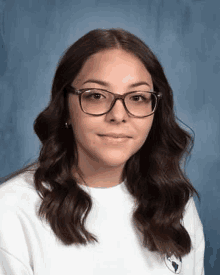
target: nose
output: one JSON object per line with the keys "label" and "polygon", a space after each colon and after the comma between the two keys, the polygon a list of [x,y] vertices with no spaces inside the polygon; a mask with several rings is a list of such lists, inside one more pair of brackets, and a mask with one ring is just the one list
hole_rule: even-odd
{"label": "nose", "polygon": [[123,117],[127,115],[129,115],[129,114],[126,109],[123,102],[123,99],[119,98],[114,102],[114,103],[110,111],[108,112],[119,118]]}

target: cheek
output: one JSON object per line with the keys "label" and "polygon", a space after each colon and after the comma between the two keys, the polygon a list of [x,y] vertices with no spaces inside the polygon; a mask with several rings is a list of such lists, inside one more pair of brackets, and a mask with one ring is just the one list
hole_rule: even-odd
{"label": "cheek", "polygon": [[88,128],[87,121],[84,117],[83,113],[76,99],[71,98],[70,102],[69,103],[69,110],[70,118],[73,130],[74,130],[76,136],[79,135],[81,135],[84,131],[87,126]]}
{"label": "cheek", "polygon": [[145,135],[140,138],[139,139],[137,143],[136,141],[136,150],[137,152],[140,148],[141,150],[141,148],[144,144],[147,138],[147,134]]}
{"label": "cheek", "polygon": [[82,142],[86,142],[87,146],[89,143],[92,147],[92,145],[97,146],[95,137],[96,135],[100,130],[99,131],[100,125],[100,123],[94,122],[93,119],[92,119],[85,115],[81,114],[77,116],[77,114],[76,112],[72,118],[73,130],[76,138],[77,140]]}
{"label": "cheek", "polygon": [[149,117],[146,121],[141,123],[141,124],[138,125],[138,124],[139,123],[135,124],[139,126],[138,127],[137,131],[139,139],[140,147],[144,144],[148,136],[152,126],[154,117],[152,116],[153,117]]}
{"label": "cheek", "polygon": [[76,120],[75,118],[73,119],[72,120],[74,133],[78,140],[79,139],[86,139],[88,134],[89,128],[90,126],[91,128],[91,124],[89,124],[85,121],[81,118],[83,117],[76,117]]}

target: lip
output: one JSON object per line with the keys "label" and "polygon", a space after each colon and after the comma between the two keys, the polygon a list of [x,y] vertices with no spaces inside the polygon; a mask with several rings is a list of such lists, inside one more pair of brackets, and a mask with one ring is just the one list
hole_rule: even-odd
{"label": "lip", "polygon": [[131,139],[125,136],[121,137],[117,137],[117,138],[110,135],[98,135],[105,143],[105,144],[117,146],[125,146],[125,144]]}
{"label": "lip", "polygon": [[110,134],[99,134],[99,136],[105,136],[115,138],[130,138],[132,137],[122,134],[108,133]]}

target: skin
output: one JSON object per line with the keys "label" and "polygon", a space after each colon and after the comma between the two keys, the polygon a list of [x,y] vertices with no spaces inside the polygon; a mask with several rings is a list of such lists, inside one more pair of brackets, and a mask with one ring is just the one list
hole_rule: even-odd
{"label": "skin", "polygon": [[[81,110],[79,102],[78,95],[69,94],[68,99],[68,106],[70,116],[68,122],[72,126],[76,139],[79,161],[79,167],[82,172],[87,185],[91,187],[113,187],[123,182],[122,175],[123,168],[129,158],[137,152],[143,145],[150,131],[154,118],[154,114],[144,118],[136,118],[129,115],[126,111],[121,100],[117,100],[112,110],[108,113],[97,117],[86,114]],[[116,94],[123,94],[128,92],[140,90],[145,91],[149,91],[153,88],[153,84],[151,76],[141,61],[133,55],[122,50],[113,49],[97,53],[88,59],[77,76],[72,83],[72,86],[78,89],[91,88],[99,88],[107,90]],[[122,144],[113,144],[98,136],[98,134],[105,134],[110,132],[119,133],[123,133],[133,137],[128,139]],[[89,79],[98,79],[109,83],[109,87],[94,83],[82,84]],[[141,81],[147,82],[149,86],[146,84],[138,86],[134,88],[129,88],[129,85]],[[75,177],[79,179],[74,166],[72,172]],[[78,183],[83,184],[80,179]]]}

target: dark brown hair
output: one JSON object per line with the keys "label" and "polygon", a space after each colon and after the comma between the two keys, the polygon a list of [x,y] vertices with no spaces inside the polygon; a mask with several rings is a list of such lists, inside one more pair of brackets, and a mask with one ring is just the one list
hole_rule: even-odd
{"label": "dark brown hair", "polygon": [[180,222],[183,218],[184,210],[189,198],[196,194],[200,201],[200,196],[187,178],[185,170],[181,165],[190,155],[195,139],[186,131],[179,126],[174,111],[173,93],[161,65],[156,57],[146,44],[130,32],[118,28],[116,29],[94,29],[82,37],[67,49],[60,60],[53,81],[51,98],[49,104],[37,117],[34,124],[34,129],[42,144],[40,154],[37,161],[9,177],[14,176],[27,170],[35,164],[38,164],[34,176],[34,183],[37,191],[42,200],[38,215],[47,220],[56,236],[66,245],[83,245],[98,242],[97,237],[85,229],[85,221],[92,207],[92,200],[89,194],[82,190],[71,173],[72,166],[77,168],[78,162],[77,150],[73,130],[64,128],[69,115],[67,101],[68,90],[66,88],[75,78],[84,64],[91,55],[104,50],[118,48],[134,55],[139,58],[151,75],[155,92],[161,92],[163,96],[155,113],[153,124],[146,141],[139,151],[127,161],[123,171],[123,179],[126,179],[126,187],[137,203],[133,215],[133,222],[143,237],[143,246],[152,251],[157,251],[161,256],[173,254],[177,257],[181,257],[191,252],[192,244],[189,234]]}

